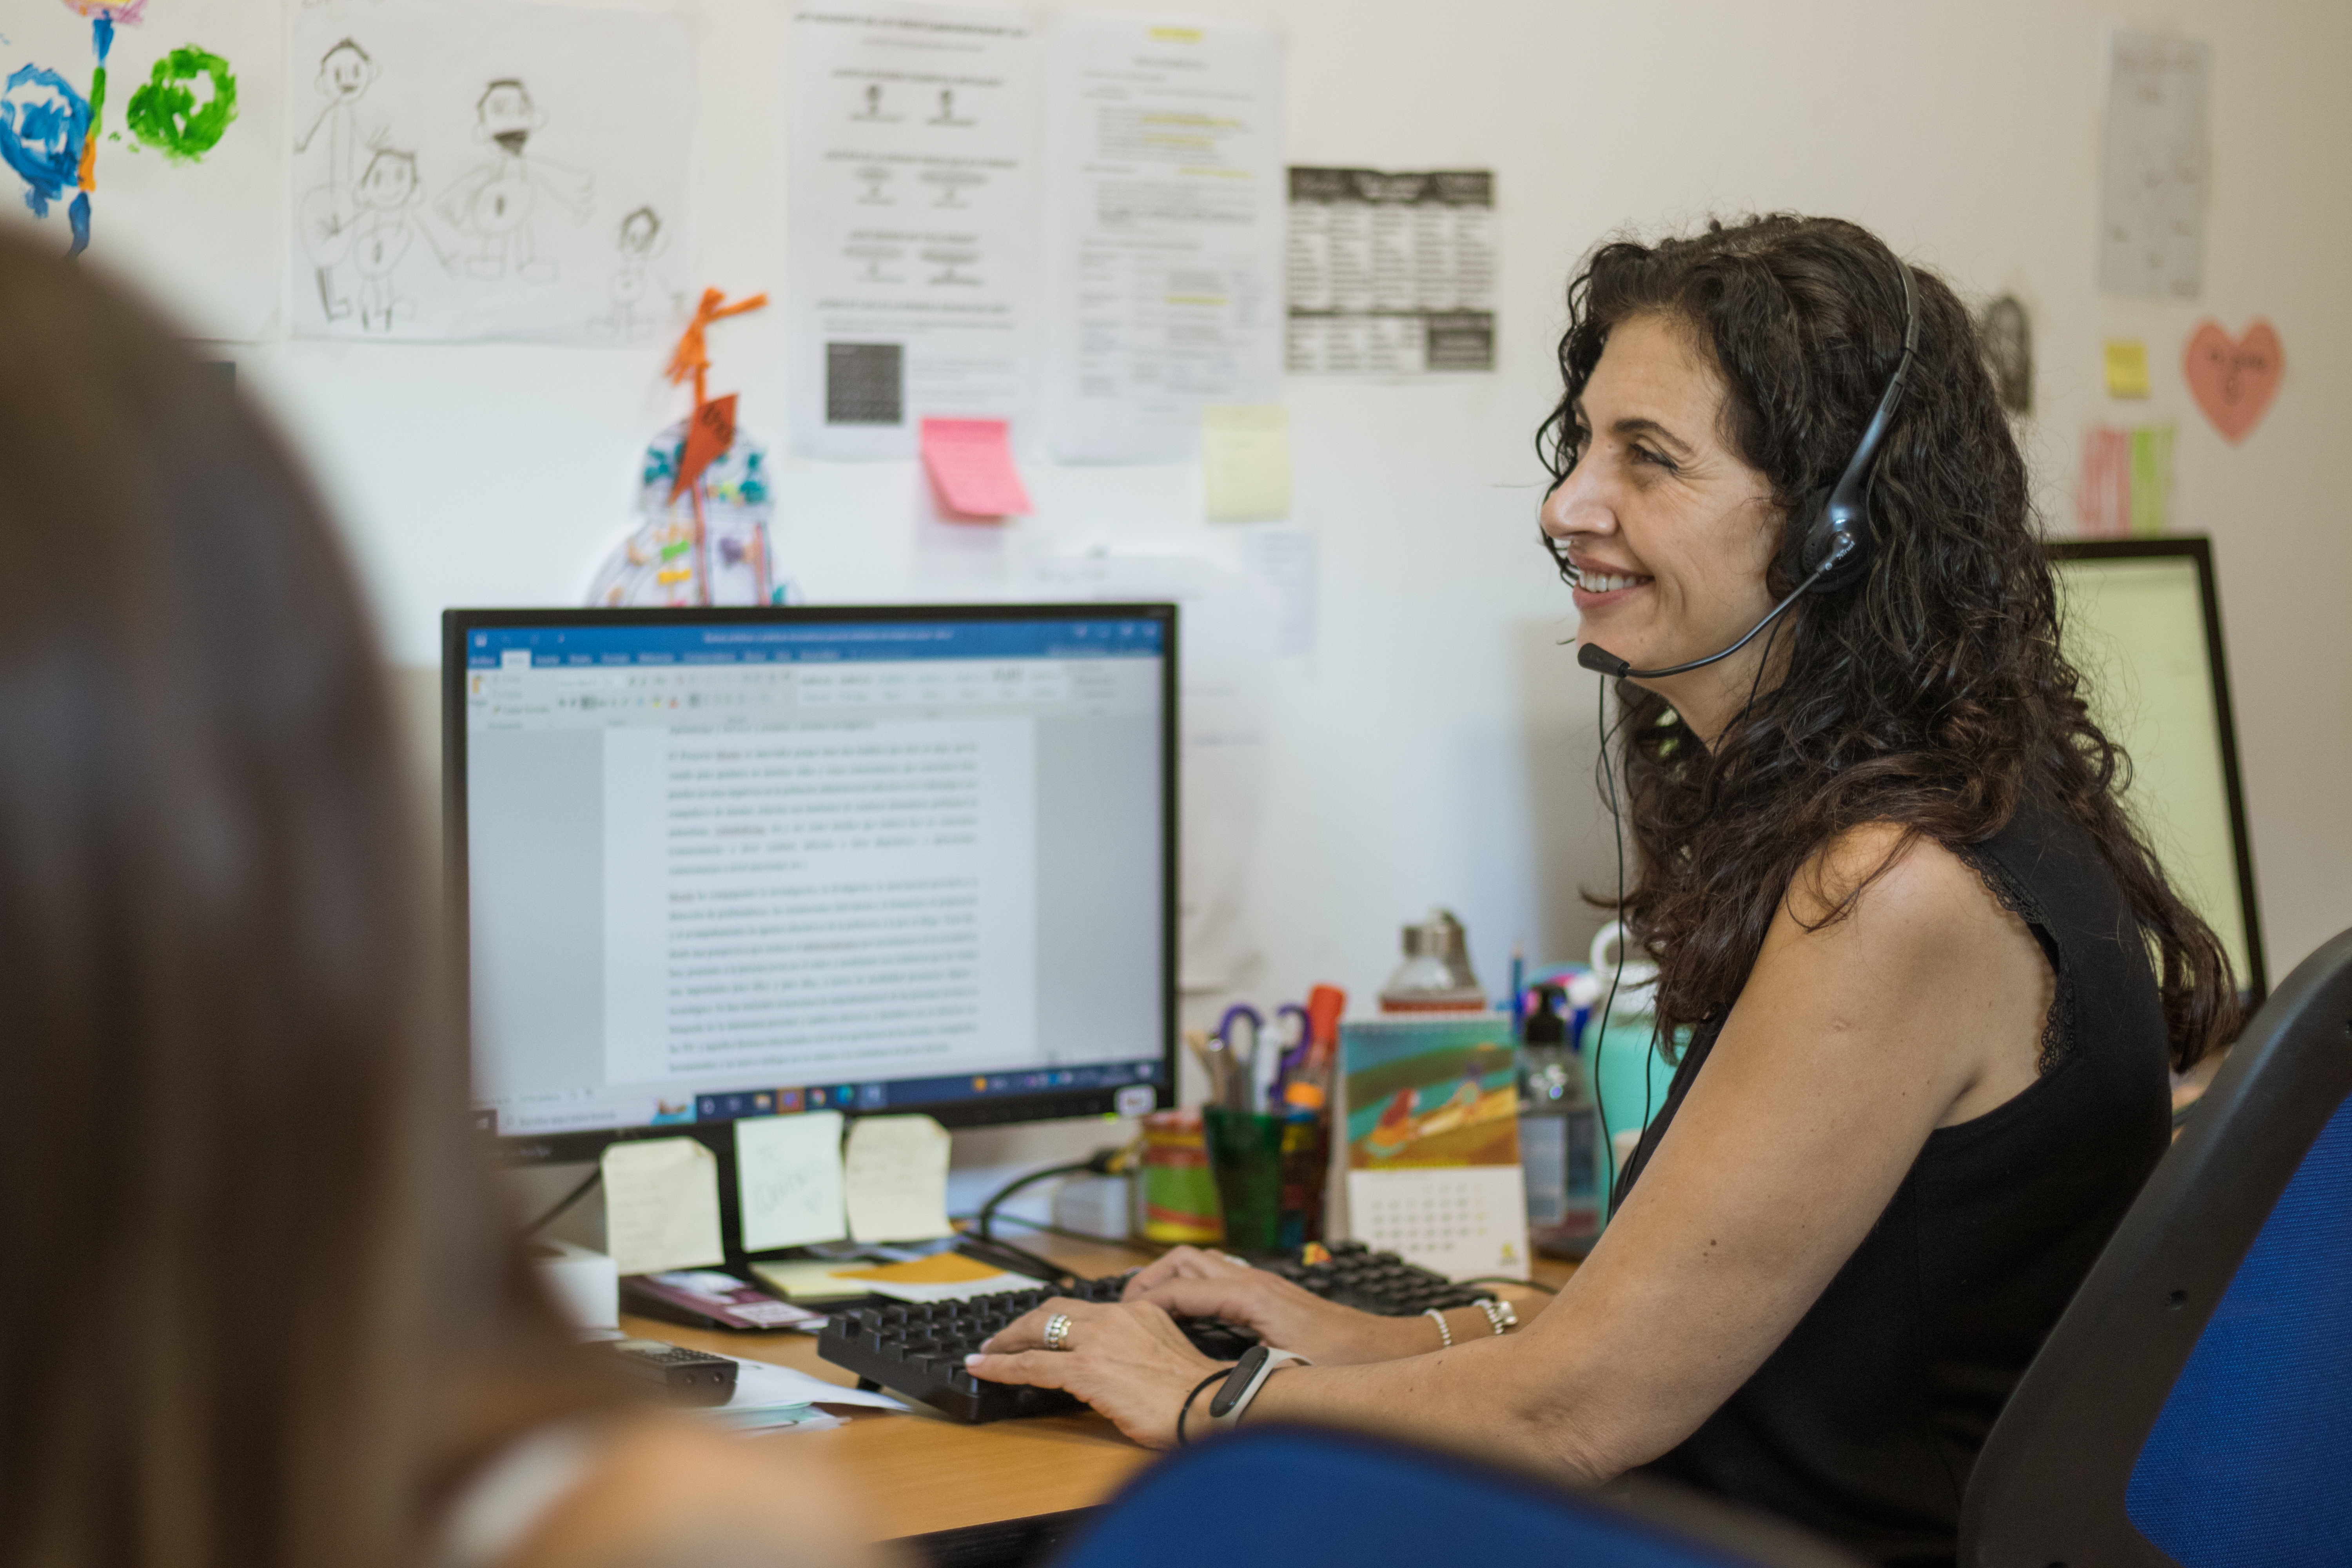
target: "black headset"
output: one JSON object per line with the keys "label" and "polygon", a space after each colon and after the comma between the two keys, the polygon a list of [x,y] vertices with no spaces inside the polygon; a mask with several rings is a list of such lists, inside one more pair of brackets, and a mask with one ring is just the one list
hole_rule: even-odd
{"label": "black headset", "polygon": [[1589,640],[1580,645],[1577,659],[1582,667],[1613,678],[1655,679],[1704,668],[1735,654],[1774,622],[1807,592],[1828,592],[1847,585],[1864,574],[1870,560],[1872,536],[1867,501],[1874,460],[1887,436],[1918,345],[1919,316],[1914,273],[1899,260],[1906,317],[1901,357],[1854,452],[1835,485],[1809,496],[1804,508],[1810,519],[1801,530],[1792,530],[1780,564],[1797,586],[1736,643],[1705,658],[1654,669],[1639,669]]}

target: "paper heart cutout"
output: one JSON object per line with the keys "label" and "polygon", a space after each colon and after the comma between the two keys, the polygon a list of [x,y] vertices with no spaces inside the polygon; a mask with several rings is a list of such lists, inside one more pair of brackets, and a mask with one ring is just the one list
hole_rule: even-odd
{"label": "paper heart cutout", "polygon": [[2258,423],[2273,399],[2283,374],[2283,353],[2276,332],[2265,320],[2256,319],[2235,342],[2219,323],[2209,320],[2198,325],[2187,346],[2184,366],[2187,381],[2199,405],[2228,441],[2236,445]]}

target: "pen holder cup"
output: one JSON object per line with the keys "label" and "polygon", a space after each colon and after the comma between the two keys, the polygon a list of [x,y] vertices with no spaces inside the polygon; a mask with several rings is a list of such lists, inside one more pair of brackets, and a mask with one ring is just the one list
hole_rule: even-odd
{"label": "pen holder cup", "polygon": [[1170,1244],[1213,1244],[1223,1237],[1217,1188],[1210,1169],[1201,1110],[1182,1109],[1155,1112],[1143,1118],[1144,1146],[1141,1162],[1143,1209],[1142,1234],[1150,1241]]}
{"label": "pen holder cup", "polygon": [[1322,1238],[1324,1195],[1328,1173],[1328,1150],[1325,1122],[1312,1114],[1276,1116],[1208,1107],[1202,1112],[1208,1155],[1223,1217],[1223,1246],[1237,1252],[1263,1254],[1291,1250]]}

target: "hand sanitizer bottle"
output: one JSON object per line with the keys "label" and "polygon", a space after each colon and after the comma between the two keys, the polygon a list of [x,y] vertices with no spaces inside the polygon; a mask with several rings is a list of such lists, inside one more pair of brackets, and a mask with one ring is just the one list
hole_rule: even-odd
{"label": "hand sanitizer bottle", "polygon": [[1580,1258],[1595,1241],[1603,1223],[1600,1126],[1585,1069],[1560,1011],[1566,998],[1559,985],[1538,985],[1528,1007],[1522,1037],[1522,1095],[1519,1131],[1530,1244],[1547,1255]]}

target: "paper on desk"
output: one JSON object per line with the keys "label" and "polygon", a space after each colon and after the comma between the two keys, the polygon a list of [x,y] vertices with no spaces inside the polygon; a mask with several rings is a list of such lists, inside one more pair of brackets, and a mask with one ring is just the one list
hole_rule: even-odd
{"label": "paper on desk", "polygon": [[745,1436],[766,1434],[782,1430],[818,1431],[832,1429],[846,1424],[839,1417],[812,1405],[793,1405],[737,1411],[723,1407],[708,1412],[710,1417],[728,1429]]}
{"label": "paper on desk", "polygon": [[735,1358],[739,1368],[734,1395],[717,1410],[721,1414],[822,1403],[898,1411],[908,1410],[906,1403],[886,1394],[828,1382],[795,1369],[768,1362]]}
{"label": "paper on desk", "polygon": [[707,1147],[691,1138],[616,1142],[604,1152],[601,1167],[606,1210],[607,1250],[620,1274],[653,1273],[723,1262],[716,1158]]}
{"label": "paper on desk", "polygon": [[846,1204],[850,1237],[858,1242],[919,1240],[951,1234],[946,1212],[946,1191],[950,1142],[945,1130],[929,1116],[917,1114],[861,1117],[851,1126],[845,1154]]}
{"label": "paper on desk", "polygon": [[1033,509],[1008,446],[1008,426],[1005,420],[924,418],[920,426],[920,445],[925,468],[944,510],[964,518],[985,520],[1028,514]]}
{"label": "paper on desk", "polygon": [[1210,521],[1267,521],[1288,518],[1292,506],[1292,474],[1286,407],[1280,405],[1210,405],[1201,411],[1205,511]]}
{"label": "paper on desk", "polygon": [[740,1120],[735,1125],[742,1243],[747,1253],[840,1239],[845,1233],[841,1112],[819,1110],[799,1114]]}
{"label": "paper on desk", "polygon": [[1034,1288],[1037,1282],[951,1251],[916,1260],[869,1267],[856,1267],[837,1276],[842,1279],[862,1283],[877,1294],[914,1304],[968,1300],[977,1297]]}

